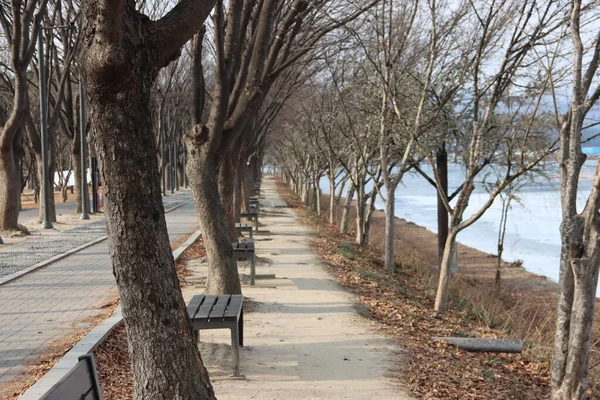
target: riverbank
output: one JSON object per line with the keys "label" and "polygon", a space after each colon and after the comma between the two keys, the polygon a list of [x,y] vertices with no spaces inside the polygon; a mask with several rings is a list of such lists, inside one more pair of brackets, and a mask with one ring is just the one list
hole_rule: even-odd
{"label": "riverbank", "polygon": [[[521,339],[525,341],[524,361],[533,372],[536,382],[531,386],[543,385],[535,397],[526,396],[520,398],[546,398],[549,394],[550,368],[555,324],[554,319],[558,286],[547,278],[528,272],[517,263],[501,262],[502,281],[498,289],[494,283],[497,261],[496,256],[460,244],[458,248],[459,273],[453,280],[449,315],[443,317],[449,333],[460,335],[465,333],[470,336],[491,335]],[[397,284],[416,287],[423,292],[418,302],[420,308],[425,305],[426,312],[433,313],[433,300],[437,286],[437,234],[396,217],[396,235],[395,244],[398,273],[389,277],[378,270],[358,273],[358,277],[352,278],[362,282],[355,285],[359,293],[366,286],[373,285],[366,277],[374,274],[384,281],[391,279],[398,280]],[[384,213],[378,210],[373,217],[371,232],[371,248],[377,258],[383,255]],[[475,323],[479,328],[467,333],[465,328],[454,333],[453,322],[455,318],[469,320]],[[438,359],[427,365],[421,365],[417,359],[414,368],[425,370],[429,367],[436,368],[435,373],[445,375],[444,366],[438,371],[436,365],[444,365],[443,355],[437,354]],[[590,376],[592,398],[598,394],[597,373],[593,368]],[[594,343],[600,338],[598,331],[598,313],[596,313],[596,322],[593,333]],[[448,377],[461,368],[448,363]],[[403,301],[407,299],[400,288],[398,308],[404,306]],[[327,205],[328,197],[324,195],[322,214],[328,215]],[[592,350],[590,366],[598,362],[597,353]],[[356,248],[352,243],[354,237],[347,235],[345,240],[349,247]],[[335,245],[330,244],[324,248],[322,257],[331,257],[325,253]],[[395,330],[404,329],[403,323],[397,323]],[[340,206],[336,215],[339,222],[342,210]],[[350,230],[354,223],[354,210],[351,216]],[[518,398],[504,394],[508,397],[496,396],[491,398]],[[339,228],[331,226],[327,229],[335,231]],[[433,327],[438,321],[429,320]],[[427,346],[427,342],[421,342],[422,347]],[[418,347],[408,347],[420,352]],[[344,274],[353,273],[351,269]],[[528,376],[525,381],[532,382]]]}

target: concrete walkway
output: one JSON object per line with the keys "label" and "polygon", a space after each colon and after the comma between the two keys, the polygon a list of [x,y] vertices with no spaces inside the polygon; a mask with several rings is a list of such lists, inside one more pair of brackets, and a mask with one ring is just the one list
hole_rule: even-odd
{"label": "concrete walkway", "polygon": [[[2,385],[20,374],[24,365],[34,356],[47,349],[51,343],[81,329],[90,328],[89,321],[101,313],[100,307],[116,297],[117,293],[106,241],[104,241],[10,282],[0,286],[0,398],[2,391]],[[193,203],[189,202],[166,216],[171,243],[197,230],[197,219]],[[179,201],[190,197],[188,192],[184,197],[179,197]]]}
{"label": "concrete walkway", "polygon": [[[255,235],[258,259],[257,274],[274,273],[277,279],[258,281],[256,287],[244,286],[243,291],[251,311],[244,316],[244,347],[241,353],[241,372],[246,376],[246,380],[231,380],[231,361],[228,330],[201,331],[201,353],[209,371],[218,400],[239,399],[288,399],[328,399],[368,399],[397,400],[410,398],[395,382],[393,375],[402,361],[402,351],[395,342],[375,330],[376,324],[356,313],[354,296],[344,291],[324,269],[310,245],[315,233],[295,220],[297,216],[290,208],[268,207],[285,205],[278,194],[273,178],[265,176],[262,185],[263,205],[260,222],[269,233]],[[206,273],[206,266],[198,262],[190,262],[194,275],[189,279],[199,282]],[[186,299],[200,291],[200,287],[187,287],[184,292]],[[240,272],[247,272],[246,266],[240,266]]]}

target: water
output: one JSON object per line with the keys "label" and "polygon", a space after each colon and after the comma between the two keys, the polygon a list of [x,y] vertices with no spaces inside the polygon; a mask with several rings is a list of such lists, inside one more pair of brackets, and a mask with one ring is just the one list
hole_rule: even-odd
{"label": "water", "polygon": [[[503,258],[509,262],[521,260],[525,269],[536,274],[543,275],[558,282],[559,272],[560,242],[559,226],[561,222],[560,195],[557,163],[546,164],[544,176],[539,176],[521,182],[517,195],[520,200],[511,202],[506,231]],[[437,201],[435,188],[417,174],[407,174],[396,190],[396,216],[415,223],[437,233]],[[459,234],[458,239],[461,243],[485,252],[493,254],[497,254],[497,241],[502,205],[498,198],[479,220]],[[472,195],[465,216],[465,220],[483,205],[490,196],[480,181]],[[451,194],[464,179],[464,173],[458,165],[449,165],[449,190]],[[578,196],[578,205],[580,210],[584,205],[591,188],[592,180],[588,178],[581,178]],[[584,166],[582,175],[594,174],[595,160],[588,160]],[[320,184],[324,193],[329,193],[329,182],[325,177]],[[385,208],[382,199],[378,197],[376,205],[379,209]],[[429,168],[423,168],[430,173]],[[493,180],[491,175],[488,179]]]}

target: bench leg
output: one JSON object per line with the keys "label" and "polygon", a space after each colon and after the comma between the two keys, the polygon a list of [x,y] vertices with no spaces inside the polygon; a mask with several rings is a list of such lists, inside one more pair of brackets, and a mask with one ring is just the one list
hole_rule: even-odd
{"label": "bench leg", "polygon": [[238,321],[239,340],[239,343],[240,347],[243,347],[243,340],[244,336],[243,331],[243,308],[240,313],[240,317]]}
{"label": "bench leg", "polygon": [[239,355],[240,349],[240,340],[238,332],[237,326],[230,328],[231,332],[231,344],[232,350],[233,372],[233,377],[241,377],[239,365],[240,353]]}
{"label": "bench leg", "polygon": [[255,285],[255,277],[256,273],[255,268],[255,264],[256,260],[255,253],[253,252],[250,258],[251,265],[250,278],[250,285]]}

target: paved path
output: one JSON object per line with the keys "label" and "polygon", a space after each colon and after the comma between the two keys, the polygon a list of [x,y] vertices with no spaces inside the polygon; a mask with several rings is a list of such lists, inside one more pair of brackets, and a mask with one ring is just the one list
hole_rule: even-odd
{"label": "paved path", "polygon": [[[71,201],[65,202],[59,202],[55,204],[56,212],[57,215],[66,214],[74,214],[76,209],[75,201]],[[34,218],[39,216],[39,208],[29,208],[20,211],[19,216],[19,224],[26,220],[30,218]]]}
{"label": "paved path", "polygon": [[[0,245],[0,277],[14,273],[50,258],[56,255],[77,247],[106,235],[106,225],[104,220],[83,224],[72,229],[48,236],[43,236],[31,237],[30,239],[20,243],[7,246]],[[165,198],[163,200],[166,210],[191,199],[191,193],[185,192],[179,195]],[[36,212],[30,215],[34,217],[37,215],[37,210],[33,210]]]}
{"label": "paved path", "polygon": [[[16,377],[31,357],[48,348],[51,343],[65,337],[68,333],[89,327],[88,321],[101,313],[99,308],[117,294],[106,240],[67,257],[48,266],[0,286],[0,398],[3,384]],[[171,244],[183,236],[197,230],[197,220],[193,204],[191,202],[166,215]]]}
{"label": "paved path", "polygon": [[[356,299],[340,287],[332,276],[324,270],[310,244],[314,237],[314,231],[296,221],[297,216],[291,209],[278,207],[286,204],[281,201],[272,178],[265,175],[261,188],[263,197],[260,223],[271,233],[254,235],[258,257],[257,274],[276,273],[276,279],[258,281],[255,287],[245,286],[241,289],[249,301],[251,311],[244,316],[244,347],[241,352],[241,372],[247,380],[230,380],[231,366],[229,334],[227,330],[202,331],[200,336],[202,341],[201,354],[206,364],[219,400],[249,399],[272,400],[286,399],[291,400],[370,399],[399,400],[411,398],[394,382],[393,376],[399,363],[403,361],[399,346],[389,338],[376,332],[377,323],[359,316],[354,306]],[[195,282],[207,274],[205,264],[190,263],[195,273],[189,279]],[[183,292],[187,298],[199,292],[199,288],[189,287]],[[240,266],[241,272],[248,272],[245,267]]]}

